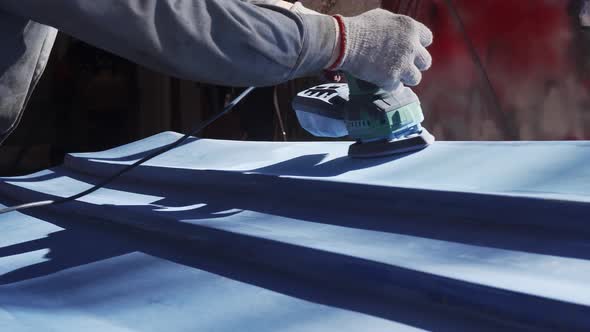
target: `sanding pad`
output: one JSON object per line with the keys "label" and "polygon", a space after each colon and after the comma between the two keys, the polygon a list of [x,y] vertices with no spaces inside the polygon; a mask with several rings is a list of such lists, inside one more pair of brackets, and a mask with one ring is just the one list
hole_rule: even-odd
{"label": "sanding pad", "polygon": [[426,130],[423,127],[421,132],[411,136],[400,139],[387,141],[386,140],[364,143],[359,142],[355,143],[349,147],[348,155],[353,158],[369,158],[382,157],[399,154],[402,154],[424,149],[435,142],[435,137]]}

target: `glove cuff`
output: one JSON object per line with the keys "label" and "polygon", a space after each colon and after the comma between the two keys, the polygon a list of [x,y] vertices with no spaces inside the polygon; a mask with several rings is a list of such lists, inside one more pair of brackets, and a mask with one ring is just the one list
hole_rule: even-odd
{"label": "glove cuff", "polygon": [[337,48],[338,55],[334,63],[330,65],[327,69],[327,71],[336,71],[341,67],[344,62],[346,54],[347,42],[347,31],[342,15],[333,15],[334,19],[336,20],[339,32],[337,38],[338,39]]}

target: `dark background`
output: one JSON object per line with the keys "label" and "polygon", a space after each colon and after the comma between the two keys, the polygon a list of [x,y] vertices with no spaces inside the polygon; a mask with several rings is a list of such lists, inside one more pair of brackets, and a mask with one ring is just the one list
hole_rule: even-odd
{"label": "dark background", "polygon": [[[425,74],[423,82],[416,90],[422,100],[427,126],[439,140],[557,140],[590,139],[590,31],[580,25],[578,14],[583,1],[545,0],[383,0],[381,6],[387,9],[413,16],[426,24],[435,32],[435,42],[431,49],[434,59],[433,68]],[[153,72],[60,33],[48,66],[19,127],[0,149],[0,176],[28,173],[59,164],[67,152],[100,150],[123,144],[166,130],[184,132],[221,109],[226,102],[241,90],[180,80]],[[208,128],[202,136],[212,138],[246,140],[282,140],[279,113],[289,140],[315,140],[300,128],[290,106],[290,101],[297,92],[321,82],[320,78],[308,78],[257,90],[240,105],[237,110]],[[348,1],[308,0],[303,3],[322,12],[352,15],[380,5],[380,1]]]}

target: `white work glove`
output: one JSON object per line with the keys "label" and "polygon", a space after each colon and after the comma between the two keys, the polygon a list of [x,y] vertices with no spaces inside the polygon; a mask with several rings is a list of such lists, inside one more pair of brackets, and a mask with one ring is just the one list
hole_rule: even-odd
{"label": "white work glove", "polygon": [[[431,66],[432,60],[431,56],[426,49],[433,41],[432,32],[423,24],[407,16],[394,14],[388,11],[380,9],[376,9],[354,17],[338,17],[343,21],[344,31],[340,31],[345,42],[344,53],[339,56],[340,60],[329,69],[344,71],[359,79],[372,83],[386,90],[393,90],[400,82],[408,86],[414,86],[420,83],[422,76],[421,71],[425,71]],[[341,53],[337,48],[335,52]]]}

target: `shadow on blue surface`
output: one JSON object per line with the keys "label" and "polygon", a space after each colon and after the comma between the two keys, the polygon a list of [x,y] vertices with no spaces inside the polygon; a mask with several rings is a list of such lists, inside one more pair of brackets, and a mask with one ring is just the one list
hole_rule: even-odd
{"label": "shadow on blue surface", "polygon": [[[7,285],[137,251],[308,300],[366,313],[429,329],[441,329],[427,322],[416,321],[416,308],[406,315],[392,310],[391,297],[421,299],[420,310],[432,295],[428,291],[408,296],[400,288],[376,293],[371,287],[387,281],[409,290],[416,281],[416,272],[378,262],[224,231],[191,223],[201,220],[213,221],[247,211],[284,218],[281,222],[304,221],[320,225],[332,225],[350,229],[360,229],[516,251],[586,259],[590,259],[590,253],[586,251],[588,240],[582,234],[544,229],[545,223],[532,227],[514,222],[509,218],[548,219],[547,212],[563,213],[562,206],[554,207],[550,201],[503,199],[457,193],[445,193],[333,182],[296,179],[265,175],[218,171],[203,171],[145,166],[133,172],[136,176],[153,180],[148,184],[129,178],[124,178],[108,187],[123,194],[140,194],[164,198],[152,204],[135,206],[116,205],[108,206],[77,202],[61,207],[63,214],[73,209],[81,214],[96,215],[100,208],[132,221],[140,216],[166,216],[165,220],[149,219],[156,228],[174,230],[168,234],[182,235],[186,239],[192,236],[211,239],[211,243],[224,244],[229,248],[197,247],[190,241],[182,245],[168,239],[170,247],[197,252],[206,248],[223,252],[256,246],[269,248],[267,253],[251,258],[256,261],[239,261],[226,257],[222,260],[232,262],[230,267],[211,262],[211,257],[173,253],[167,249],[156,249],[153,243],[161,240],[161,233],[148,245],[124,239],[112,243],[110,235],[91,230],[72,217],[44,215],[37,212],[32,215],[67,229],[52,234],[47,238],[0,249],[0,257],[44,248],[50,248],[49,261],[15,270],[0,277],[0,283]],[[322,164],[323,155],[312,155],[295,158],[263,169],[283,174],[326,177],[391,161],[391,158],[362,161],[336,160]],[[29,182],[68,177],[91,184],[97,182],[96,178],[55,168],[55,173],[42,175],[35,179],[10,180],[14,182]],[[528,312],[527,316],[536,315],[534,304],[546,300],[531,298],[517,303],[505,303],[505,311],[514,308]],[[311,288],[302,287],[296,270],[298,266],[314,266],[317,270],[301,272],[314,274]],[[470,297],[448,291],[440,302],[452,301],[470,305]],[[277,267],[277,263],[287,277],[282,281],[259,272]],[[440,288],[442,293],[454,282],[439,277],[437,283],[429,288]],[[21,197],[36,197],[32,191],[14,187],[14,193],[21,192]],[[453,203],[451,210],[461,207],[460,215],[448,214],[448,202]],[[490,223],[489,218],[508,219],[504,224]],[[587,211],[587,207],[572,204],[572,211]],[[441,203],[426,197],[448,195]],[[356,287],[349,287],[355,280],[364,280]],[[249,264],[260,264],[253,273]],[[422,283],[427,284],[433,276],[426,276]],[[543,303],[542,309],[552,308],[551,304]],[[372,301],[381,296],[389,300]],[[517,209],[511,209],[509,204],[517,204]],[[560,310],[570,306],[560,303]],[[370,299],[366,303],[358,297]],[[107,249],[100,244],[108,242]],[[246,217],[241,223],[249,224]],[[330,288],[324,285],[330,280]]]}
{"label": "shadow on blue surface", "polygon": [[[141,177],[158,180],[158,174],[166,173],[166,179],[156,185],[149,184],[141,185],[133,181],[115,184],[112,189],[162,197],[162,190],[167,195],[156,204],[171,207],[204,205],[196,209],[166,212],[175,220],[216,219],[222,217],[225,211],[239,210],[250,211],[292,219],[352,228],[399,234],[501,249],[583,259],[590,259],[590,253],[586,249],[589,243],[590,225],[585,221],[590,209],[589,205],[584,203],[567,205],[568,211],[563,211],[564,206],[559,201],[519,199],[511,197],[487,197],[483,195],[422,190],[416,190],[323,181],[309,181],[275,176],[217,171],[207,171],[164,168],[150,166],[141,170]],[[317,154],[277,164],[267,168],[293,175],[318,176],[327,176],[398,159],[402,156],[370,160],[345,160],[339,159],[317,166],[312,166],[323,157]],[[185,187],[166,190],[166,180],[174,179],[177,184],[184,183]],[[575,219],[574,224],[580,227],[572,231],[566,228],[567,218]],[[81,176],[82,181],[94,181]],[[146,205],[145,210],[154,209]],[[66,175],[77,177],[75,173]]]}
{"label": "shadow on blue surface", "polygon": [[392,156],[388,156],[377,158],[355,159],[345,156],[323,162],[329,154],[315,154],[296,157],[292,159],[277,163],[270,166],[256,169],[247,172],[260,173],[265,173],[278,174],[286,176],[326,177],[331,177],[362,169],[366,169],[380,165],[390,163],[416,153],[415,152]]}
{"label": "shadow on blue surface", "polygon": [[[131,179],[123,179],[111,184],[108,188],[122,192],[165,197],[156,204],[130,207],[135,210],[143,210],[147,213],[159,213],[168,215],[167,222],[178,221],[167,226],[188,234],[201,229],[192,227],[190,220],[212,220],[238,214],[242,211],[252,211],[292,219],[352,228],[407,235],[479,246],[557,256],[590,259],[590,253],[585,249],[590,241],[585,232],[571,232],[559,229],[561,224],[557,223],[556,228],[518,223],[518,217],[531,220],[545,218],[552,202],[539,200],[517,202],[526,215],[521,215],[504,203],[515,200],[477,201],[482,196],[447,193],[454,205],[463,207],[460,215],[447,214],[446,204],[424,204],[424,197],[445,195],[445,193],[418,190],[408,197],[408,191],[389,187],[367,186],[335,182],[309,181],[273,176],[232,172],[193,170],[145,166],[133,172],[140,176],[152,179],[155,183],[141,183]],[[268,167],[276,172],[291,171],[292,175],[308,175],[326,176],[352,170],[352,167],[367,167],[392,160],[392,157],[372,160],[357,160],[353,163],[339,159],[314,167],[324,155],[308,155]],[[9,179],[16,183],[55,179],[64,176],[91,184],[98,182],[96,178],[78,173],[55,169],[52,173],[25,179]],[[488,222],[490,218],[505,219],[504,223]],[[583,211],[587,211],[587,204],[579,204]],[[184,187],[174,187],[175,183],[183,183]],[[341,202],[355,202],[344,207]],[[166,173],[166,179],[161,179],[158,175]],[[14,188],[18,191],[29,192],[24,189]],[[175,180],[171,185],[167,180]]]}
{"label": "shadow on blue surface", "polygon": [[[217,254],[215,248],[198,245],[190,241],[180,241],[131,228],[118,225],[106,224],[100,221],[81,220],[51,213],[36,211],[32,216],[66,229],[51,234],[45,238],[0,248],[0,257],[29,252],[49,248],[48,261],[19,269],[0,276],[1,287],[53,274],[63,270],[79,267],[135,252],[141,252],[151,256],[256,286],[315,303],[362,313],[424,329],[443,331],[455,331],[459,327],[489,331],[510,327],[516,330],[516,326],[482,317],[474,317],[453,309],[421,301],[419,294],[409,294],[399,291],[399,301],[391,301],[391,297],[383,294],[367,293],[359,289],[344,287],[339,282],[323,283],[316,280],[306,278],[301,274],[286,273],[270,268],[264,264],[254,264],[226,256]],[[117,278],[126,283],[125,275],[135,267],[129,266],[124,269],[112,269],[87,277],[90,274],[80,274],[76,281],[76,288],[90,287],[103,278]],[[50,278],[35,286],[36,295],[52,296],[69,290],[72,286],[71,279]],[[104,296],[117,296],[124,297],[126,293],[106,294],[91,292],[92,297],[78,298],[76,303],[81,306],[92,303],[114,300],[99,297]],[[300,255],[313,254],[301,248]]]}

